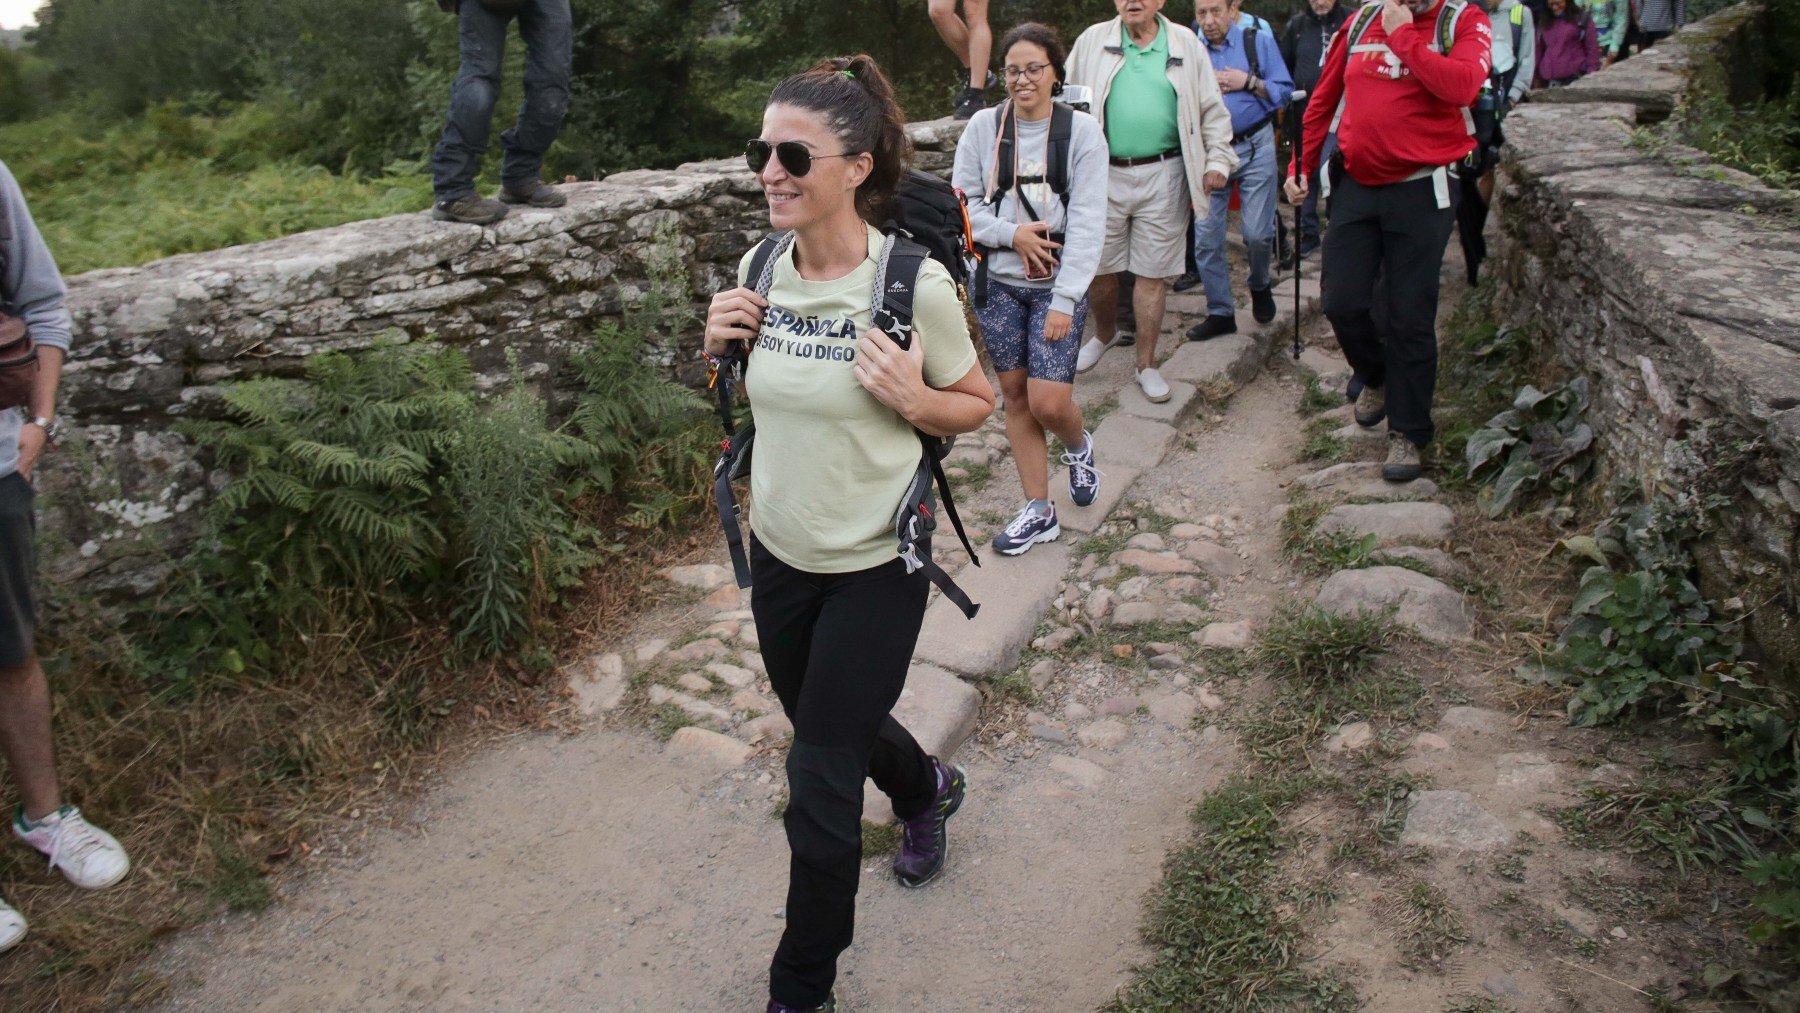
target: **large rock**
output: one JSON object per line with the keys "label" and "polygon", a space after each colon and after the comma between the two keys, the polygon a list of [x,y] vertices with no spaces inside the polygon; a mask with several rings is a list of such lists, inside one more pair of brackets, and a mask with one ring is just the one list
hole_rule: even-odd
{"label": "large rock", "polygon": [[1021,556],[1003,557],[983,548],[981,567],[965,566],[957,575],[957,582],[982,609],[971,621],[950,600],[941,598],[929,607],[915,652],[915,658],[970,678],[989,678],[1011,670],[1058,591],[1059,583],[1070,564],[1067,541],[1040,544]]}
{"label": "large rock", "polygon": [[1217,578],[1224,579],[1237,576],[1248,569],[1249,564],[1235,552],[1211,541],[1194,541],[1180,549],[1180,554],[1196,563],[1204,573]]}
{"label": "large rock", "polygon": [[1113,555],[1112,560],[1116,565],[1133,567],[1143,573],[1154,575],[1169,575],[1192,574],[1200,571],[1196,563],[1173,553],[1158,553],[1137,549],[1127,549]]}
{"label": "large rock", "polygon": [[1418,846],[1454,852],[1482,852],[1510,846],[1514,838],[1513,833],[1493,815],[1479,805],[1472,795],[1463,791],[1430,790],[1415,793],[1400,843],[1406,846]]}
{"label": "large rock", "polygon": [[1405,568],[1382,566],[1363,569],[1340,571],[1328,578],[1318,593],[1317,604],[1332,614],[1346,616],[1366,611],[1382,612],[1391,608],[1396,622],[1431,640],[1442,642],[1461,642],[1473,639],[1473,618],[1462,595],[1436,579]]}
{"label": "large rock", "polygon": [[698,564],[673,567],[664,571],[664,576],[675,583],[708,591],[718,588],[733,580],[732,571],[727,567],[715,564]]}
{"label": "large rock", "polygon": [[727,767],[739,766],[746,760],[752,751],[751,747],[729,736],[698,727],[691,726],[678,729],[665,746],[665,754],[673,756],[698,758]]}
{"label": "large rock", "polygon": [[1405,545],[1435,545],[1449,540],[1454,516],[1448,507],[1433,503],[1395,502],[1387,503],[1341,505],[1332,508],[1318,521],[1317,530],[1322,535],[1340,535],[1356,538],[1374,535],[1378,547]]}
{"label": "large rock", "polygon": [[1185,342],[1160,365],[1160,371],[1169,382],[1185,382],[1217,389],[1230,389],[1247,381],[1261,366],[1262,348],[1249,333],[1237,333],[1202,342]]}
{"label": "large rock", "polygon": [[1050,479],[1052,497],[1057,513],[1059,525],[1064,529],[1083,534],[1093,534],[1105,522],[1140,474],[1140,469],[1126,467],[1114,463],[1096,437],[1096,459],[1103,472],[1100,489],[1094,501],[1085,507],[1076,505],[1069,494],[1068,468],[1060,468]]}
{"label": "large rock", "polygon": [[1115,412],[1105,418],[1093,435],[1097,463],[1104,472],[1110,464],[1140,470],[1158,466],[1177,437],[1176,429],[1169,424]]}
{"label": "large rock", "polygon": [[1404,483],[1388,482],[1382,478],[1382,464],[1378,462],[1348,462],[1334,465],[1295,480],[1294,486],[1315,495],[1360,500],[1405,501],[1420,501],[1434,499],[1439,493],[1438,485],[1429,479],[1420,478]]}

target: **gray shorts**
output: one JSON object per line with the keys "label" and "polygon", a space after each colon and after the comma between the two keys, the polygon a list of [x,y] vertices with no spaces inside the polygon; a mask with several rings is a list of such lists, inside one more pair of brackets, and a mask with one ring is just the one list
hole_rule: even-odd
{"label": "gray shorts", "polygon": [[22,666],[32,656],[35,620],[32,585],[35,560],[33,543],[35,527],[33,508],[34,492],[29,482],[16,472],[0,478],[0,667]]}

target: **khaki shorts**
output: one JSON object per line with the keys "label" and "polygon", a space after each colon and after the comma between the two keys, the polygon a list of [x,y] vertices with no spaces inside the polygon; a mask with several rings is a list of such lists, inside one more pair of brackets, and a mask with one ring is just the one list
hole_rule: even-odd
{"label": "khaki shorts", "polygon": [[1177,156],[1156,163],[1134,166],[1109,166],[1108,203],[1105,241],[1097,274],[1111,274],[1128,271],[1139,277],[1164,279],[1180,276],[1185,270],[1186,240],[1191,206],[1183,160]]}

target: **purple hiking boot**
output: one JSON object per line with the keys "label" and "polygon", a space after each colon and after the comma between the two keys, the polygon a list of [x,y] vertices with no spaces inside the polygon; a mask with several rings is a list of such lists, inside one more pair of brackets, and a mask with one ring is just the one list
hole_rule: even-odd
{"label": "purple hiking boot", "polygon": [[949,817],[956,813],[964,800],[967,784],[965,770],[959,766],[948,766],[933,757],[933,763],[937,776],[938,789],[935,801],[925,812],[914,818],[902,822],[902,839],[892,867],[900,884],[908,888],[924,887],[943,870],[948,851],[946,827]]}
{"label": "purple hiking boot", "polygon": [[799,1007],[782,1004],[772,998],[769,1002],[764,1013],[837,1013],[840,1008],[835,997],[834,995],[823,1004],[811,1007]]}

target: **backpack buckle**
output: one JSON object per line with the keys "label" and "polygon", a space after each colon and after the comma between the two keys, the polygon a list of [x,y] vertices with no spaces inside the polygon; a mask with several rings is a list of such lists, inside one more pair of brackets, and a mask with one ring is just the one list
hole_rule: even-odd
{"label": "backpack buckle", "polygon": [[919,557],[917,544],[912,542],[903,542],[898,551],[898,555],[904,562],[906,574],[912,574],[923,568],[923,563]]}

